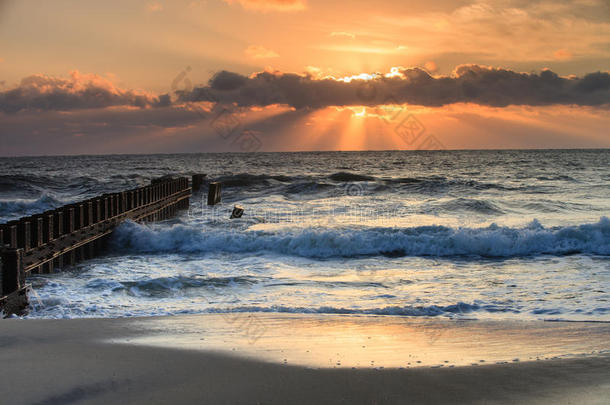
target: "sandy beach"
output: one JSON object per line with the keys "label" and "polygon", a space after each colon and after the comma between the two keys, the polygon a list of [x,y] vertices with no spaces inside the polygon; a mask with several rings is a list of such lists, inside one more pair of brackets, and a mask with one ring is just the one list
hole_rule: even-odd
{"label": "sandy beach", "polygon": [[296,315],[290,314],[211,314],[205,315],[147,318],[48,320],[11,319],[0,322],[0,386],[4,404],[136,403],[267,404],[304,403],[373,404],[413,403],[556,403],[603,404],[610,395],[610,357],[606,353],[609,348],[610,325],[605,323],[455,321],[389,317]]}

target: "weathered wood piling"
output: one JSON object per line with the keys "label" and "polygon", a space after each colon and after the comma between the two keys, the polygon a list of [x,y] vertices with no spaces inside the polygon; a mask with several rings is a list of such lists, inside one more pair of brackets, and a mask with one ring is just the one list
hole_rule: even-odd
{"label": "weathered wood piling", "polygon": [[188,178],[184,177],[176,178],[165,177],[151,181],[151,185],[130,190],[104,195],[6,223],[0,225],[0,310],[5,315],[23,312],[28,305],[27,294],[26,275],[33,273],[50,273],[67,265],[92,258],[99,254],[108,235],[121,223],[126,220],[141,222],[149,222],[167,219],[175,215],[177,211],[188,208],[191,191]]}
{"label": "weathered wood piling", "polygon": [[244,208],[238,205],[235,205],[231,214],[230,219],[241,218],[244,212]]}
{"label": "weathered wood piling", "polygon": [[212,182],[208,184],[208,205],[215,205],[221,202],[221,183],[217,182]]}
{"label": "weathered wood piling", "polygon": [[205,174],[196,174],[192,176],[192,191],[195,192],[199,191],[207,180],[207,175]]}

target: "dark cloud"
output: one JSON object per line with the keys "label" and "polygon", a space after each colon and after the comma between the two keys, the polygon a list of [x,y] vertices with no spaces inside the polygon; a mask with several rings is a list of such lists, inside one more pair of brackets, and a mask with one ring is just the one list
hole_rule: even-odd
{"label": "dark cloud", "polygon": [[166,106],[171,103],[168,95],[155,96],[144,92],[138,92],[131,90],[124,90],[116,87],[107,79],[94,75],[83,75],[78,72],[72,72],[69,79],[59,78],[43,75],[32,75],[21,80],[20,84],[16,87],[0,93],[0,112],[11,113],[27,110],[43,111],[48,110],[66,110],[104,108],[114,106],[154,107]]}
{"label": "dark cloud", "polygon": [[284,104],[299,108],[319,108],[329,106],[395,104],[404,103],[427,106],[439,106],[456,103],[472,103],[489,106],[500,107],[511,105],[529,105],[534,106],[558,104],[595,106],[610,103],[610,74],[606,72],[591,73],[581,77],[561,77],[548,69],[538,73],[521,73],[510,70],[473,65],[462,65],[457,67],[451,76],[432,76],[420,68],[399,69],[390,77],[376,73],[371,81],[360,80],[342,81],[332,78],[316,79],[311,76],[277,72],[260,72],[249,77],[231,72],[221,71],[212,78],[207,86],[195,88],[190,92],[182,92],[179,97],[183,101],[207,101],[236,104],[240,106],[262,106],[274,104]]}
{"label": "dark cloud", "polygon": [[[419,68],[394,68],[391,75],[373,74],[371,80],[338,80],[334,78],[315,78],[309,75],[265,71],[248,76],[226,71],[218,72],[206,86],[196,87],[190,91],[176,91],[178,106],[186,102],[198,102],[202,101],[246,107],[278,104],[291,106],[298,109],[315,109],[330,106],[397,104],[407,104],[427,106],[440,106],[457,103],[472,103],[487,106],[502,107],[512,105],[540,106],[557,104],[591,106],[610,105],[610,74],[606,72],[591,73],[581,77],[562,77],[549,70],[544,70],[539,73],[519,73],[511,70],[472,65],[460,65],[451,76],[433,76]],[[8,114],[26,111],[65,111],[83,109],[97,109],[115,106],[149,108],[169,107],[174,103],[168,94],[158,95],[118,88],[105,78],[72,72],[70,79],[36,75],[24,78],[18,86],[0,92],[0,111]]]}

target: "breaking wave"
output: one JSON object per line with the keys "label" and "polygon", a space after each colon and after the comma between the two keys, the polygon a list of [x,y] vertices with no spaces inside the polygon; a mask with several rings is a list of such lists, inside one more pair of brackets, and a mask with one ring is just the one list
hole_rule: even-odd
{"label": "breaking wave", "polygon": [[2,219],[9,220],[36,213],[39,213],[56,208],[65,204],[66,203],[48,194],[42,194],[39,198],[35,199],[0,200],[0,218]]}
{"label": "breaking wave", "polygon": [[314,228],[281,230],[273,232],[267,231],[205,230],[195,226],[176,225],[164,228],[149,227],[131,222],[121,225],[115,233],[113,240],[115,249],[122,251],[146,253],[209,253],[220,252],[243,253],[272,253],[322,259],[336,257],[350,257],[384,255],[393,257],[404,256],[431,256],[435,257],[470,256],[497,258],[519,257],[537,255],[561,255],[577,254],[610,255],[610,220],[603,216],[598,223],[544,228],[537,220],[522,228],[512,228],[493,224],[484,228],[452,228],[444,226],[424,226],[404,228]]}

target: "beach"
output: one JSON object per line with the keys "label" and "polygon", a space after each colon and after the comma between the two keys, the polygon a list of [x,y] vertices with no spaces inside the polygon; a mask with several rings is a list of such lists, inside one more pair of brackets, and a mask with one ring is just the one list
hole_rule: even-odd
{"label": "beach", "polygon": [[[146,318],[95,319],[7,319],[0,326],[0,389],[10,404],[143,403],[260,404],[311,403],[364,404],[433,403],[558,403],[603,404],[610,395],[609,324],[599,322],[542,322],[454,321],[450,320],[338,315],[242,314],[237,315],[215,314]],[[264,326],[262,330],[252,328],[257,323]],[[477,365],[470,364],[475,357]]]}

